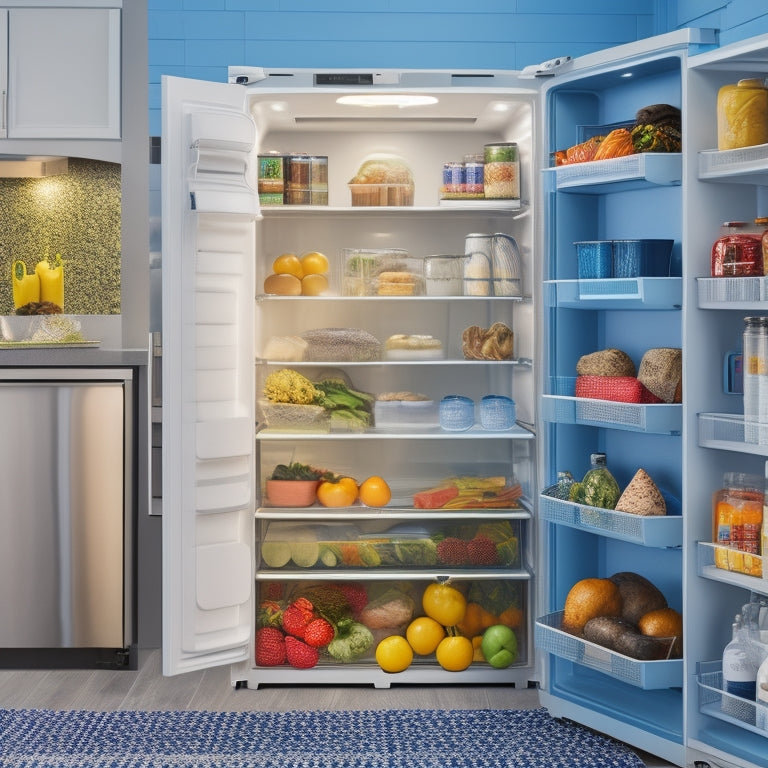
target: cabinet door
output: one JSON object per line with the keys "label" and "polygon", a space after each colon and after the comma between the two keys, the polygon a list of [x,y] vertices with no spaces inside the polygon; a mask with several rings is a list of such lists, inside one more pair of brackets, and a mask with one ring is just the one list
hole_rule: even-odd
{"label": "cabinet door", "polygon": [[116,139],[120,137],[120,11],[113,9],[13,9],[8,10],[8,71],[7,138],[59,138]]}
{"label": "cabinet door", "polygon": [[0,10],[0,138],[5,138],[7,135],[7,99],[8,73],[6,49],[8,37],[7,33],[8,15],[8,11],[4,10]]}

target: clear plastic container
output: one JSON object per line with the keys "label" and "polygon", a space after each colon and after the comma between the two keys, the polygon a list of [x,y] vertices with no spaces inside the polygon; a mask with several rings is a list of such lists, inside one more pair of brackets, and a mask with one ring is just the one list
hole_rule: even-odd
{"label": "clear plastic container", "polygon": [[744,557],[759,553],[759,541],[762,518],[764,494],[762,489],[763,477],[745,473],[729,472],[724,474],[723,487],[713,493],[713,541],[716,545],[715,550],[715,565],[720,569],[746,573],[750,575],[762,576],[758,558]]}
{"label": "clear plastic container", "polygon": [[465,255],[431,255],[424,258],[424,271],[426,294],[433,296],[458,296],[463,294],[463,280]]}
{"label": "clear plastic container", "polygon": [[406,249],[371,249],[343,248],[342,253],[342,296],[373,296],[379,294],[381,285],[386,289],[399,280],[403,285],[403,292],[410,286],[410,290],[406,293],[388,295],[417,295],[423,292],[423,259],[412,258]]}
{"label": "clear plastic container", "polygon": [[448,431],[465,431],[471,428],[474,424],[474,403],[472,399],[461,395],[448,395],[441,400],[439,407],[439,419],[441,428]]}
{"label": "clear plastic container", "polygon": [[498,431],[509,430],[515,425],[516,419],[516,408],[514,400],[506,396],[494,395],[487,395],[482,398],[480,404],[480,422],[482,427],[487,430]]}

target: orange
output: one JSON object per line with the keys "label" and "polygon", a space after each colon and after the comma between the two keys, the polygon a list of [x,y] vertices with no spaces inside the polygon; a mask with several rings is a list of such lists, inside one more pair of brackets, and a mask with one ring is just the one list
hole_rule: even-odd
{"label": "orange", "polygon": [[478,635],[471,638],[473,649],[473,661],[484,662],[486,660],[481,647],[482,643],[482,635]]}
{"label": "orange", "polygon": [[318,296],[327,292],[329,288],[328,278],[321,274],[310,273],[305,275],[301,280],[301,289],[302,295],[309,296]]}
{"label": "orange", "polygon": [[422,597],[422,605],[426,614],[444,626],[453,626],[462,622],[466,614],[467,604],[465,596],[457,589],[445,583],[433,582],[426,587]]}
{"label": "orange", "polygon": [[371,476],[360,485],[359,492],[360,499],[363,504],[370,507],[381,507],[387,505],[391,499],[391,490],[387,483],[380,476]]}
{"label": "orange", "polygon": [[375,656],[377,662],[384,671],[393,673],[400,672],[408,668],[413,659],[413,650],[405,638],[398,635],[391,635],[381,640],[376,647]]}
{"label": "orange", "polygon": [[273,263],[273,271],[277,274],[289,274],[299,279],[303,278],[304,274],[300,259],[294,253],[284,253],[275,259]]}
{"label": "orange", "polygon": [[354,491],[349,481],[355,482],[350,478],[343,478],[345,482],[328,480],[321,482],[317,490],[317,498],[321,505],[328,507],[343,507],[352,505],[357,497],[356,484]]}
{"label": "orange", "polygon": [[445,628],[432,618],[426,616],[422,616],[411,621],[406,630],[406,639],[416,654],[423,655],[427,655],[433,653],[442,639],[445,637]]}
{"label": "orange", "polygon": [[353,477],[349,476],[343,476],[338,478],[338,482],[348,488],[350,492],[354,495],[353,501],[357,500],[358,496],[359,490],[357,482]]}
{"label": "orange", "polygon": [[472,641],[468,638],[461,635],[445,637],[438,645],[436,651],[436,658],[441,667],[449,671],[462,671],[468,668],[472,662],[475,650]]}
{"label": "orange", "polygon": [[305,275],[316,274],[324,274],[328,272],[329,268],[329,262],[327,258],[324,254],[315,251],[304,254],[300,259],[301,266]]}

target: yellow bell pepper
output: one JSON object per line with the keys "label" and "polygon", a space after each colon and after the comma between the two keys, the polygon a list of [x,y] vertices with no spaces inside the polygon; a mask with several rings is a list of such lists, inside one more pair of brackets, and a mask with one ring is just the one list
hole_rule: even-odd
{"label": "yellow bell pepper", "polygon": [[60,254],[57,253],[53,267],[49,260],[45,259],[38,262],[35,269],[40,281],[40,301],[47,301],[57,305],[63,310],[64,306],[64,286],[63,261]]}
{"label": "yellow bell pepper", "polygon": [[13,263],[12,279],[14,307],[18,308],[32,302],[40,302],[40,281],[37,273],[29,274],[23,261],[18,260]]}

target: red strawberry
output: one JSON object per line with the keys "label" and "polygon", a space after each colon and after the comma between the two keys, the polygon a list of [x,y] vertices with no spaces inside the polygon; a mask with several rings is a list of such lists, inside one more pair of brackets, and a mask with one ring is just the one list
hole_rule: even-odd
{"label": "red strawberry", "polygon": [[289,635],[285,639],[286,656],[289,664],[295,668],[304,669],[314,667],[317,663],[319,659],[319,652],[317,648],[313,648],[302,641]]}
{"label": "red strawberry", "polygon": [[320,648],[330,643],[334,636],[334,630],[332,625],[325,618],[315,618],[306,627],[304,633],[304,641],[309,645],[315,648]]}
{"label": "red strawberry", "polygon": [[350,582],[348,583],[342,583],[338,585],[340,590],[344,593],[354,615],[358,615],[368,603],[368,595],[365,586],[359,583]]}
{"label": "red strawberry", "polygon": [[479,565],[495,565],[498,561],[497,549],[494,542],[488,537],[480,533],[472,539],[468,544],[468,553],[472,564]]}
{"label": "red strawberry", "polygon": [[464,540],[454,537],[447,537],[437,544],[437,554],[440,561],[445,564],[450,565],[465,565],[469,560],[468,545]]}
{"label": "red strawberry", "polygon": [[306,627],[316,616],[314,612],[314,608],[311,602],[305,598],[299,597],[283,611],[282,620],[282,624],[283,628],[287,634],[299,638],[303,638]]}
{"label": "red strawberry", "polygon": [[278,629],[271,627],[263,627],[256,632],[255,643],[255,654],[256,664],[260,666],[275,666],[284,664],[286,660],[286,648],[283,633]]}

